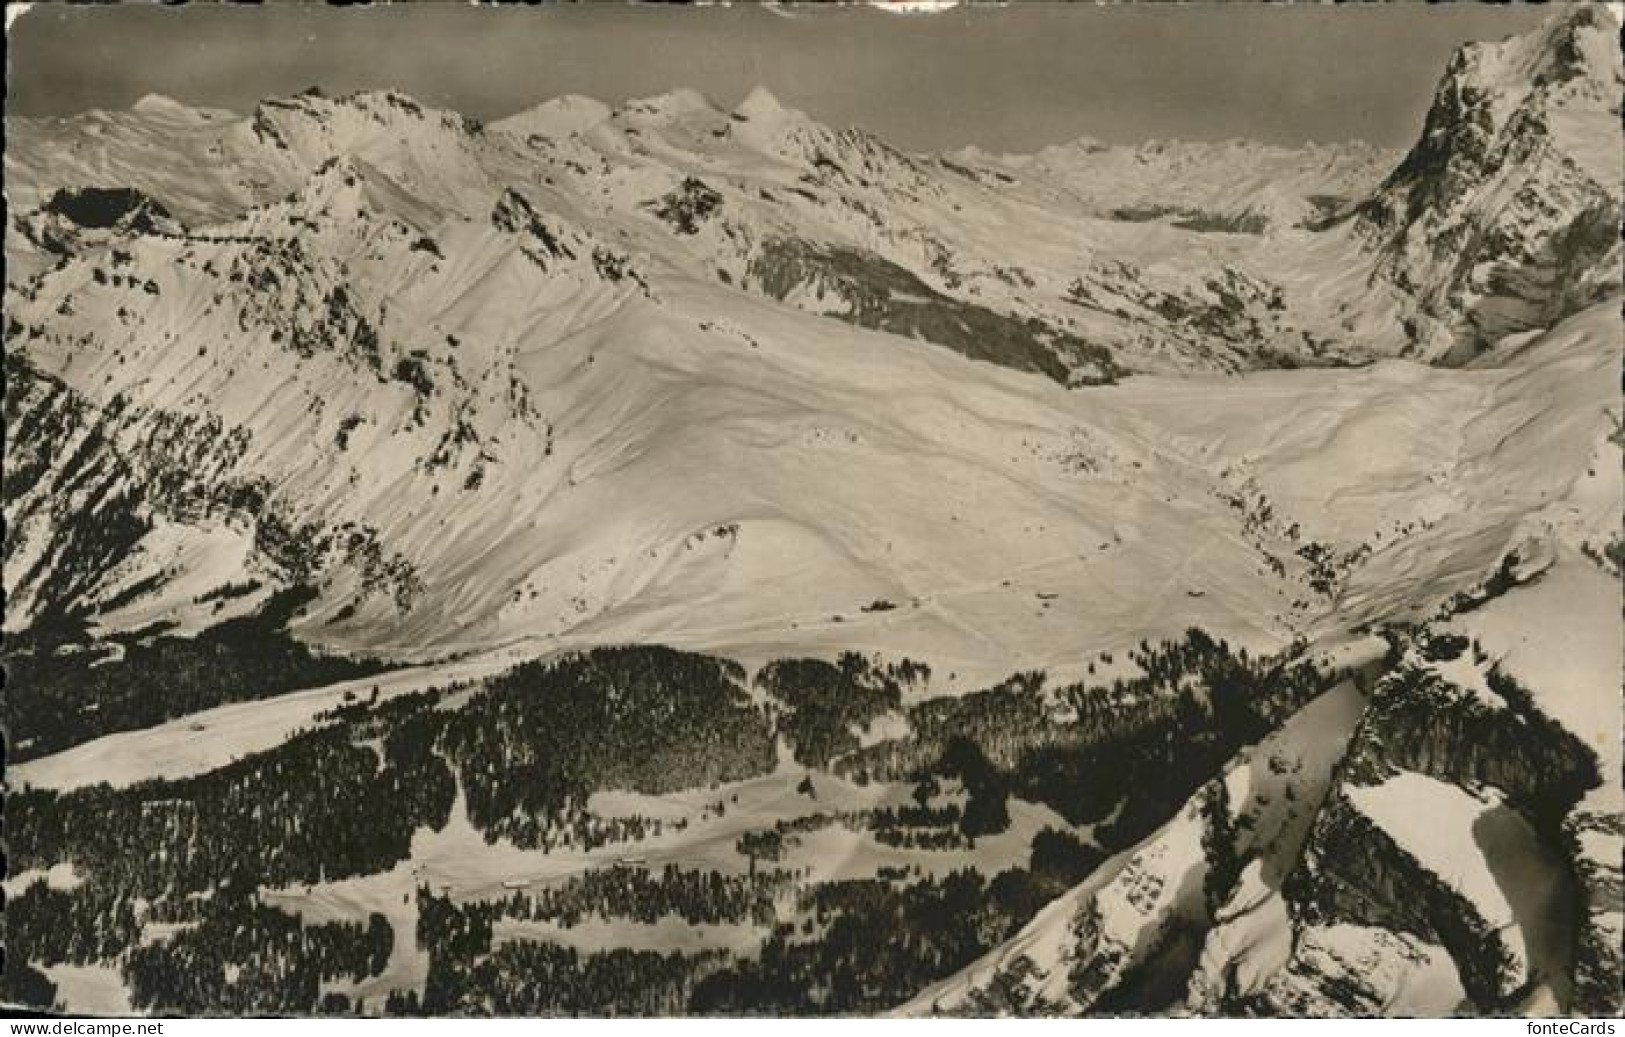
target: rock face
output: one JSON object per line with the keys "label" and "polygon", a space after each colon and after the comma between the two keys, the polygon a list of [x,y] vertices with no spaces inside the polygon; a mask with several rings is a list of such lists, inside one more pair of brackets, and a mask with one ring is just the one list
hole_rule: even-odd
{"label": "rock face", "polygon": [[1543,706],[1548,692],[1525,688],[1465,636],[1422,628],[1393,634],[1395,645],[1362,696],[1351,683],[1311,704],[1201,790],[1154,836],[1105,865],[1070,895],[1063,913],[1041,916],[1005,950],[916,1007],[923,1011],[1013,1014],[1180,1008],[1200,1015],[1422,1015],[1611,1010],[1619,994],[1619,815],[1586,806],[1608,786],[1593,751]]}
{"label": "rock face", "polygon": [[[1569,836],[1570,812],[1584,793],[1602,783],[1595,756],[1582,742],[1542,712],[1531,694],[1484,659],[1478,648],[1459,636],[1432,638],[1424,631],[1376,685],[1340,770],[1340,786],[1320,815],[1287,890],[1294,917],[1309,927],[1353,926],[1399,933],[1448,953],[1468,1002],[1481,1011],[1514,1011],[1533,1003],[1568,1003],[1581,997],[1573,954],[1576,904],[1583,902]],[[1329,1002],[1337,1003],[1341,980],[1327,976],[1323,984]],[[1410,967],[1426,971],[1433,957],[1411,957]],[[1289,986],[1301,992],[1302,975]]]}
{"label": "rock face", "polygon": [[[1361,807],[1369,805],[1358,791],[1342,795],[1320,816],[1293,895],[1301,918],[1312,925],[1347,923],[1409,934],[1426,943],[1442,946],[1455,961],[1465,990],[1476,1003],[1492,1012],[1522,991],[1531,978],[1523,946],[1503,930],[1514,920],[1508,915],[1476,902],[1439,873],[1451,874],[1449,857],[1425,860],[1390,835],[1382,823],[1394,821],[1393,813],[1374,818]],[[1392,807],[1400,792],[1434,791],[1431,786],[1407,779],[1387,791],[1374,809]],[[1412,810],[1423,802],[1458,810],[1474,808],[1446,792],[1435,800],[1412,799]],[[1469,856],[1475,852],[1470,846],[1456,851]],[[1416,819],[1421,823],[1433,823],[1436,818]]]}
{"label": "rock face", "polygon": [[949,989],[930,991],[911,1007],[920,1011],[1019,1014],[1190,1010],[1207,1014],[1234,1014],[1244,1009],[1288,959],[1292,936],[1281,886],[1298,859],[1365,700],[1352,681],[1345,681],[1303,706],[1277,730],[1230,761],[1222,776],[1202,786],[1173,818],[1145,840],[1102,865],[1091,878],[1036,918],[1007,948],[985,960]]}
{"label": "rock face", "polygon": [[1540,712],[1527,689],[1485,661],[1471,659],[1472,649],[1461,637],[1438,639],[1409,655],[1377,685],[1374,701],[1365,721],[1370,745],[1380,746],[1383,759],[1396,766],[1464,787],[1489,786],[1533,812],[1559,818],[1588,790],[1601,782],[1596,757],[1579,738]]}
{"label": "rock face", "polygon": [[1564,821],[1564,848],[1574,867],[1582,897],[1582,915],[1577,926],[1578,938],[1575,954],[1573,1011],[1577,1014],[1596,1016],[1618,1015],[1625,1006],[1625,950],[1625,927],[1620,920],[1625,913],[1625,883],[1621,862],[1625,860],[1625,821],[1617,811],[1581,809],[1570,814]]}
{"label": "rock face", "polygon": [[1373,1017],[1454,1014],[1465,998],[1453,963],[1442,949],[1406,933],[1381,928],[1340,925],[1302,927],[1295,935],[1296,947],[1290,960],[1255,993],[1228,1005],[1233,1014],[1368,1018]]}
{"label": "rock face", "polygon": [[1432,326],[1418,331],[1423,354],[1464,360],[1506,334],[1548,325],[1617,290],[1620,275],[1621,157],[1616,144],[1622,89],[1617,16],[1603,5],[1574,5],[1538,33],[1493,44],[1469,44],[1455,54],[1438,89],[1420,140],[1358,214],[1362,228],[1382,256],[1380,272],[1410,294]]}
{"label": "rock face", "polygon": [[8,611],[22,628],[71,630],[92,618],[98,595],[116,589],[118,569],[131,569],[136,546],[162,521],[238,520],[247,526],[260,505],[247,485],[232,486],[225,477],[247,446],[245,432],[174,414],[149,414],[123,404],[101,410],[58,381],[32,368],[23,358],[8,354],[5,418],[11,430],[7,467],[8,513],[7,562],[18,570],[8,581]]}
{"label": "rock face", "polygon": [[108,229],[122,224],[134,231],[152,231],[162,221],[171,220],[170,214],[162,205],[139,191],[129,188],[105,188],[88,187],[79,189],[59,189],[44,206],[44,211],[59,215],[84,228]]}

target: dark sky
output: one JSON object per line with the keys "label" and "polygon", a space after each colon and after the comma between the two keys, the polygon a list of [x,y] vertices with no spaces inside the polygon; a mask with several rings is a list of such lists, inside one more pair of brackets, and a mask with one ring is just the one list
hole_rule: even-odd
{"label": "dark sky", "polygon": [[1524,31],[1547,13],[1527,7],[1384,5],[1266,7],[1235,4],[1079,6],[1048,4],[961,8],[930,15],[903,15],[864,8],[675,8],[602,4],[581,7],[481,8],[462,3],[422,3],[357,9],[296,5],[261,7],[37,7],[18,18],[10,30],[8,114],[42,115],[127,106],[145,92],[159,92],[189,103],[249,110],[258,99],[320,85],[331,93],[387,87],[488,120],[563,93],[584,93],[611,102],[690,85],[731,106],[759,81],[790,105],[834,125],[864,125],[906,149],[935,150],[973,143],[995,150],[1028,150],[1087,134],[1117,143],[1171,137],[1199,139],[1249,137],[1288,144],[1357,137],[1392,147],[1412,142],[1444,62],[1457,43]]}

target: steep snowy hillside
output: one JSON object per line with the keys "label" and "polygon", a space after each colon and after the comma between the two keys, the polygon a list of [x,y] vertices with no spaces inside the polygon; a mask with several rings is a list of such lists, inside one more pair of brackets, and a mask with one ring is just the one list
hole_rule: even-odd
{"label": "steep snowy hillside", "polygon": [[732,109],[688,89],[613,106],[564,96],[486,126],[389,91],[267,99],[246,116],[146,96],[129,111],[7,122],[5,551],[9,876],[4,999],[113,1011],[564,1013],[1599,1013],[1619,1010],[1622,473],[1619,68],[1612,11],[1575,7],[1528,36],[1465,48],[1450,62],[1418,146],[1402,157],[1351,145],[1068,144],[1027,156],[905,154],[863,129],[830,129],[758,89]]}

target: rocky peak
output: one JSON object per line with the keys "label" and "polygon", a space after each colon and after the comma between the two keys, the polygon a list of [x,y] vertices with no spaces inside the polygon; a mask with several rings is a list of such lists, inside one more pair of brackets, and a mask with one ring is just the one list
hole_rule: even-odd
{"label": "rocky peak", "polygon": [[1545,326],[1605,296],[1618,285],[1617,239],[1622,171],[1616,140],[1623,80],[1609,12],[1582,5],[1561,11],[1539,30],[1496,43],[1474,43],[1460,48],[1447,65],[1418,141],[1361,211],[1359,227],[1382,255],[1382,273],[1418,300],[1422,318],[1431,325],[1417,348],[1432,357],[1444,352],[1463,360],[1507,334]]}
{"label": "rocky peak", "polygon": [[1619,17],[1608,5],[1581,4],[1567,7],[1549,21],[1540,34],[1533,38],[1524,38],[1522,52],[1516,55],[1523,60],[1523,70],[1535,87],[1544,87],[1584,79],[1605,83],[1611,78],[1618,81],[1617,38],[1621,28]]}
{"label": "rocky peak", "polygon": [[132,105],[131,110],[137,113],[175,118],[194,119],[200,117],[197,110],[168,96],[157,93],[146,93]]}
{"label": "rocky peak", "polygon": [[498,121],[492,125],[494,129],[511,133],[524,137],[537,136],[549,138],[561,138],[585,131],[610,117],[611,109],[600,101],[579,95],[562,95]]}
{"label": "rocky peak", "polygon": [[480,132],[480,124],[458,113],[428,107],[408,96],[395,91],[359,91],[332,99],[317,88],[312,88],[290,97],[264,100],[255,108],[254,119],[257,127],[273,126],[284,134],[308,140],[320,139],[330,146],[347,151],[379,135],[380,131],[392,134],[431,135]]}
{"label": "rocky peak", "polygon": [[782,118],[787,111],[778,99],[764,86],[756,85],[734,111],[735,115],[751,120],[769,120]]}
{"label": "rocky peak", "polygon": [[697,90],[686,88],[679,88],[667,92],[644,98],[627,101],[616,110],[616,114],[625,118],[658,123],[702,113],[718,113],[719,109],[711,100]]}

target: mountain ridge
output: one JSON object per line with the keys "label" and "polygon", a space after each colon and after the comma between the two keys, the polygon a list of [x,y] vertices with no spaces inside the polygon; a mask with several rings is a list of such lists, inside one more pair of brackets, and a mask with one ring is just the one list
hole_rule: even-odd
{"label": "mountain ridge", "polygon": [[[255,995],[257,981],[167,988],[217,936],[368,915],[369,951],[345,997],[487,1012],[540,940],[504,938],[474,952],[442,937],[488,910],[523,938],[538,920],[502,915],[533,875],[586,897],[611,867],[678,898],[697,859],[750,907],[696,927],[698,981],[632,1004],[672,1011],[812,1010],[1064,1014],[1130,1010],[1209,1014],[1599,1013],[1618,1009],[1619,817],[1620,340],[1619,200],[1575,143],[1617,105],[1622,81],[1595,16],[1562,14],[1546,31],[1453,58],[1418,143],[1402,160],[1367,148],[1270,149],[1229,143],[1056,148],[1036,156],[908,155],[866,131],[831,129],[755,91],[733,110],[686,89],[619,106],[561,98],[486,126],[389,91],[268,99],[246,116],[199,113],[147,98],[136,111],[7,123],[6,457],[7,664],[32,676],[7,718],[20,789],[20,945],[79,1001],[85,967],[159,1011],[175,996],[310,1012],[321,984]],[[783,891],[826,903],[847,933],[929,916],[975,927],[912,941],[871,992],[814,980],[845,944],[777,932]],[[268,871],[191,915],[216,865],[186,851],[109,868],[102,828],[172,836],[189,846],[233,834]],[[241,802],[329,805],[245,822]],[[1415,802],[1439,803],[1458,827],[1420,827]],[[164,805],[194,797],[220,830]]]}

